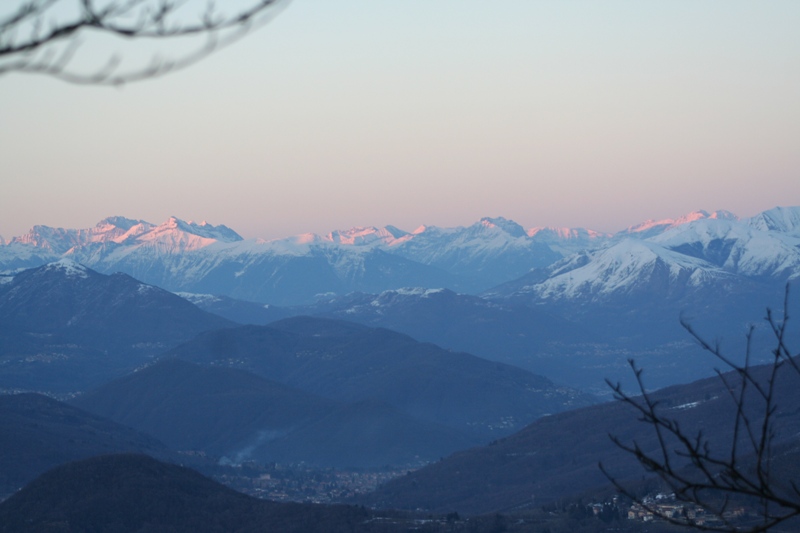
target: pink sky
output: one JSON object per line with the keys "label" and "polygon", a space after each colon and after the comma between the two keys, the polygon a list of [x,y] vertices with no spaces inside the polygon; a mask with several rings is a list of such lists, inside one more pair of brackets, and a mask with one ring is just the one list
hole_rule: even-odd
{"label": "pink sky", "polygon": [[643,3],[595,2],[464,1],[375,3],[364,0],[296,0],[270,24],[247,39],[188,70],[161,79],[115,89],[79,87],[40,77],[13,74],[0,77],[0,235],[7,238],[24,233],[34,224],[88,228],[106,216],[119,215],[160,223],[170,216],[226,224],[246,237],[274,238],[305,232],[323,233],[356,225],[394,225],[410,231],[420,224],[447,226],[469,225],[483,216],[506,216],[525,226],[579,226],[612,232],[651,218],[677,217],[697,209],[727,209],[745,217],[777,205],[800,205],[800,3],[791,0],[760,3],[733,1]]}

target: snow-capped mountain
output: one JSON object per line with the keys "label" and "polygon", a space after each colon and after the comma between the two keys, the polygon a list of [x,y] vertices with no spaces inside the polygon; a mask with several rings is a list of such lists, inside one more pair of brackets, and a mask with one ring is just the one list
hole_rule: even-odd
{"label": "snow-capped mountain", "polygon": [[[65,338],[87,332],[98,335],[102,327],[110,333],[96,340],[111,345],[128,342],[145,342],[162,335],[169,337],[177,335],[181,341],[200,331],[229,325],[225,320],[206,313],[179,297],[160,288],[140,282],[123,273],[104,275],[69,259],[63,258],[55,262],[7,276],[4,283],[0,284],[0,318],[5,328],[14,328],[21,332],[57,334]],[[145,331],[134,334],[126,332],[138,327]],[[189,328],[190,333],[177,333],[183,327]],[[172,320],[163,320],[170,315]],[[178,315],[188,315],[186,319]]]}
{"label": "snow-capped mountain", "polygon": [[546,245],[556,252],[563,256],[567,256],[579,252],[598,248],[607,242],[613,235],[582,228],[534,227],[528,230],[527,234],[535,241]]}
{"label": "snow-capped mountain", "polygon": [[231,322],[201,310],[185,300],[160,288],[140,282],[123,273],[104,275],[68,259],[60,260],[0,278],[0,363],[4,369],[0,376],[0,390],[46,390],[64,392],[98,384],[125,371],[132,370],[167,349],[187,340],[201,332],[231,326]]}
{"label": "snow-capped mountain", "polygon": [[754,228],[764,231],[775,231],[789,234],[795,236],[800,236],[800,209],[793,207],[778,207],[765,211],[744,221]]}
{"label": "snow-capped mountain", "polygon": [[368,227],[356,227],[349,230],[337,230],[332,232],[325,236],[325,240],[334,243],[339,244],[360,246],[378,244],[378,243],[390,246],[397,244],[411,237],[409,233],[392,226],[388,226],[381,228],[370,226]]}
{"label": "snow-capped mountain", "polygon": [[670,229],[675,228],[701,220],[711,219],[726,220],[738,220],[738,217],[731,212],[722,210],[714,212],[710,214],[702,210],[692,212],[676,219],[649,220],[642,223],[630,227],[619,234],[633,236],[640,238],[649,238],[660,234]]}
{"label": "snow-capped mountain", "polygon": [[99,222],[94,228],[84,229],[73,229],[53,228],[46,226],[35,226],[25,235],[13,238],[10,244],[19,243],[50,251],[56,254],[81,254],[83,248],[95,245],[123,244],[129,246],[148,244],[159,247],[163,251],[169,253],[179,253],[203,247],[216,242],[233,242],[243,240],[240,236],[225,226],[213,226],[206,223],[185,222],[171,216],[165,223],[157,226],[142,220],[135,220],[122,217],[109,217]]}
{"label": "snow-capped mountain", "polygon": [[463,284],[468,292],[475,292],[518,277],[534,268],[545,266],[560,258],[560,254],[529,236],[527,231],[519,224],[501,217],[493,218],[484,218],[469,227],[443,228],[432,226],[423,226],[414,231],[412,235],[399,241],[389,251],[420,263],[433,266],[463,278]]}
{"label": "snow-capped mountain", "polygon": [[773,279],[783,281],[794,279],[800,276],[800,233],[793,235],[791,231],[777,230],[763,230],[769,220],[761,214],[757,220],[737,221],[707,218],[688,224],[672,228],[650,239],[651,242],[685,255],[703,259],[729,272],[749,277]]}
{"label": "snow-capped mountain", "polygon": [[357,291],[376,292],[408,286],[446,287],[464,292],[474,292],[517,277],[534,267],[548,264],[562,256],[530,238],[521,226],[502,218],[484,219],[470,227],[446,229],[428,227],[409,233],[390,226],[382,228],[364,227],[332,232],[325,236],[306,234],[271,241],[245,240],[227,227],[185,222],[173,217],[161,225],[119,217],[111,217],[100,222],[94,229],[76,230],[38,226],[0,249],[0,268],[31,267],[64,256],[104,273],[125,272],[141,280],[175,291],[210,293],[276,304],[312,303],[319,294]]}
{"label": "snow-capped mountain", "polygon": [[750,219],[742,220],[727,211],[708,212],[698,211],[675,220],[649,221],[618,233],[598,248],[589,248],[487,293],[491,297],[522,297],[554,301],[599,302],[633,297],[660,297],[676,299],[693,290],[714,288],[729,291],[748,282],[767,282],[777,286],[800,277],[800,235],[794,235],[800,227],[800,208],[775,208]]}
{"label": "snow-capped mountain", "polygon": [[650,242],[636,239],[624,239],[599,250],[575,255],[552,266],[546,279],[538,283],[521,287],[518,292],[528,292],[540,299],[562,300],[587,300],[592,301],[619,298],[646,293],[656,297],[668,297],[692,287],[734,281],[734,275],[706,261],[679,253]]}
{"label": "snow-capped mountain", "polygon": [[612,235],[579,228],[526,228],[504,217],[484,218],[470,226],[450,228],[422,226],[411,233],[389,225],[381,228],[369,226],[333,231],[326,235],[306,234],[269,241],[257,239],[245,240],[227,226],[188,222],[172,217],[160,225],[122,217],[108,217],[93,228],[76,230],[40,226],[0,247],[0,271],[32,267],[66,257],[104,273],[120,271],[169,290],[223,295],[246,300],[282,305],[308,304],[324,293],[344,294],[354,291],[375,293],[410,286],[448,289],[473,294],[513,281],[501,290],[491,290],[492,294],[507,294],[511,287],[544,299],[602,299],[636,290],[643,293],[660,288],[673,295],[684,289],[741,276],[782,282],[800,277],[800,208],[775,208],[743,221],[727,211],[697,211],[680,218],[645,222]]}
{"label": "snow-capped mountain", "polygon": [[0,271],[12,272],[17,270],[36,267],[59,259],[60,255],[49,250],[32,245],[25,244],[18,242],[10,242],[6,244],[0,244]]}
{"label": "snow-capped mountain", "polygon": [[457,285],[445,272],[383,251],[380,247],[340,245],[315,235],[305,235],[276,241],[216,239],[190,232],[179,221],[156,228],[132,241],[114,245],[96,243],[71,249],[68,256],[102,272],[122,271],[147,282],[175,291],[220,294],[247,300],[284,305],[311,302],[320,294],[332,292],[343,293],[359,290],[373,291],[409,285]]}
{"label": "snow-capped mountain", "polygon": [[109,217],[99,222],[94,228],[84,229],[72,229],[54,228],[38,225],[33,227],[27,234],[12,239],[11,244],[17,243],[31,245],[35,247],[50,251],[56,254],[64,254],[74,247],[96,242],[100,243],[113,242],[119,243],[124,241],[130,237],[134,237],[150,230],[153,226],[145,221],[128,219],[123,217]]}

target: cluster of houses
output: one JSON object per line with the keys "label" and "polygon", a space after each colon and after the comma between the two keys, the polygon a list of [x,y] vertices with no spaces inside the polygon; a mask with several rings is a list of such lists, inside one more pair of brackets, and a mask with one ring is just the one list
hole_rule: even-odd
{"label": "cluster of houses", "polygon": [[708,527],[721,526],[725,521],[729,522],[744,518],[747,514],[745,507],[738,507],[727,510],[722,517],[709,512],[701,506],[691,503],[677,501],[674,494],[665,494],[661,493],[651,497],[647,497],[640,503],[636,502],[632,504],[627,513],[628,519],[646,522],[662,520],[671,520],[699,526]]}
{"label": "cluster of houses", "polygon": [[339,471],[331,469],[317,469],[300,465],[287,466],[275,465],[262,465],[247,463],[246,467],[214,475],[216,480],[236,490],[259,498],[287,502],[336,503],[356,495],[374,491],[377,486],[395,477],[407,473],[406,469],[375,471]]}

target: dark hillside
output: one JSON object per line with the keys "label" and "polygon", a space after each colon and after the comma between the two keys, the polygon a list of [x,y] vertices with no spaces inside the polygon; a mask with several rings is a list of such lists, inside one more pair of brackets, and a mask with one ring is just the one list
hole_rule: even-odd
{"label": "dark hillside", "polygon": [[109,455],[67,464],[47,472],[18,493],[0,505],[0,532],[122,532],[224,533],[265,531],[296,532],[333,532],[356,531],[369,517],[367,512],[357,507],[312,505],[308,504],[281,504],[255,499],[227,488],[187,468],[162,463],[144,455]]}
{"label": "dark hillside", "polygon": [[248,460],[267,462],[297,463],[301,462],[326,467],[379,467],[387,465],[403,466],[437,459],[454,451],[479,444],[475,439],[445,426],[415,419],[386,404],[370,401],[349,405],[327,399],[239,370],[215,366],[205,367],[175,359],[167,359],[71,400],[77,406],[153,435],[177,450],[195,450],[236,463]]}
{"label": "dark hillside", "polygon": [[164,444],[147,435],[39,394],[0,395],[0,489],[0,499],[18,489],[45,471],[60,464],[97,455],[127,451],[146,453],[164,458],[174,456]]}
{"label": "dark hillside", "polygon": [[0,361],[4,365],[0,377],[0,389],[44,391],[58,394],[69,393],[92,387],[129,372],[160,353],[205,331],[233,326],[229,321],[201,310],[182,298],[159,288],[141,283],[125,274],[104,275],[70,261],[62,260],[38,268],[22,271],[0,286]]}
{"label": "dark hillside", "polygon": [[[487,446],[455,454],[440,462],[391,481],[364,499],[367,504],[390,508],[420,508],[436,512],[483,513],[518,507],[534,506],[598,489],[610,484],[598,467],[600,461],[618,479],[640,479],[645,472],[634,458],[613,444],[608,435],[616,435],[625,443],[635,442],[647,452],[656,452],[658,444],[650,426],[640,422],[632,407],[616,401],[541,418],[518,433]],[[668,415],[678,420],[685,433],[693,435],[702,430],[711,440],[712,449],[728,450],[736,408],[720,378],[710,378],[687,385],[670,387],[653,394]],[[797,437],[800,432],[800,389],[793,371],[784,369],[778,392],[777,444],[792,447],[798,444]],[[751,420],[760,420],[760,413],[754,405]],[[759,367],[755,374],[765,379],[766,367]]]}
{"label": "dark hillside", "polygon": [[306,391],[347,403],[369,400],[384,402],[413,417],[449,426],[460,431],[469,432],[486,441],[508,434],[543,415],[591,403],[592,397],[572,389],[557,386],[545,378],[512,366],[442,349],[432,344],[421,343],[403,334],[342,321],[304,317],[296,317],[260,327],[250,326],[206,333],[171,351],[170,355],[198,363],[228,366],[243,369]]}
{"label": "dark hillside", "polygon": [[321,412],[329,411],[336,406],[333,402],[239,370],[202,366],[170,358],[74,398],[69,403],[157,437],[176,450],[203,450],[216,455],[223,455],[238,447],[243,448],[258,431],[285,431]]}

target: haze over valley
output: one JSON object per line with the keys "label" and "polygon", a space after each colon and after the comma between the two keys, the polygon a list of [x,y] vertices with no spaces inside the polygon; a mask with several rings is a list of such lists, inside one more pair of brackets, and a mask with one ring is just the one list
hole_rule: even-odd
{"label": "haze over valley", "polygon": [[[686,416],[713,416],[721,427],[707,430],[722,443],[728,431],[726,405],[709,401],[723,396],[714,372],[721,362],[705,352],[680,322],[719,341],[737,362],[750,324],[753,363],[768,362],[770,332],[760,320],[766,306],[781,310],[784,293],[800,276],[800,207],[781,207],[742,220],[728,212],[694,212],[675,220],[648,221],[612,235],[584,229],[524,228],[505,218],[485,218],[468,227],[403,230],[367,227],[267,241],[242,239],[232,228],[171,218],[162,225],[120,217],[105,218],[93,228],[69,229],[38,226],[0,246],[0,283],[2,422],[15,437],[4,443],[5,476],[1,491],[8,496],[52,466],[109,452],[134,452],[190,466],[251,495],[279,500],[368,503],[371,508],[481,515],[513,507],[530,511],[551,501],[607,489],[608,481],[596,467],[598,460],[614,466],[622,477],[636,478],[637,462],[609,441],[607,433],[637,434],[647,430],[624,405],[612,400],[609,383],[636,386],[629,358],[644,370],[648,389],[680,385],[664,391],[667,405],[702,405],[718,414],[699,415],[701,408],[686,410]],[[795,446],[786,428],[780,434],[782,446]],[[787,330],[786,344],[798,342],[797,331]],[[797,299],[788,299],[788,313],[797,311]],[[65,438],[72,444],[45,451]]]}

